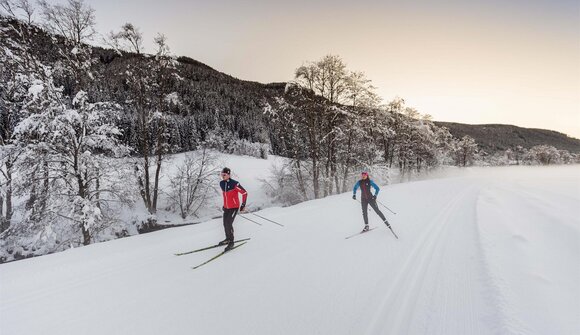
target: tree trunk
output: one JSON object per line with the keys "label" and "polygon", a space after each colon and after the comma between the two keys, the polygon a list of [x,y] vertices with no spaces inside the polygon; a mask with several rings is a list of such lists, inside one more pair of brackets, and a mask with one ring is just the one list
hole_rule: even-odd
{"label": "tree trunk", "polygon": [[[7,230],[11,224],[11,219],[13,214],[12,201],[12,169],[13,165],[10,159],[5,163],[7,180],[6,182],[5,197],[0,196],[0,217],[4,216],[0,226],[0,232]],[[6,209],[3,213],[4,204]]]}
{"label": "tree trunk", "polygon": [[299,184],[299,188],[303,196],[303,199],[306,200],[308,199],[304,180],[301,169],[300,160],[296,158],[294,158],[295,165],[296,165],[295,169],[295,173]]}
{"label": "tree trunk", "polygon": [[83,239],[83,245],[87,246],[88,245],[91,243],[91,239],[89,231],[84,222],[81,224]]}
{"label": "tree trunk", "polygon": [[153,196],[152,209],[152,213],[156,213],[157,207],[159,184],[159,180],[162,163],[163,155],[163,138],[164,126],[162,120],[159,126],[157,136],[157,146],[156,151],[157,155],[156,160],[156,167],[154,183]]}
{"label": "tree trunk", "polygon": [[317,164],[317,160],[314,158],[312,159],[313,179],[313,185],[314,195],[315,199],[316,199],[320,198],[319,179],[319,168]]}
{"label": "tree trunk", "polygon": [[9,164],[7,161],[6,165],[7,169],[7,174],[8,180],[6,186],[5,198],[6,210],[5,219],[6,217],[6,229],[10,226],[13,213],[12,195],[13,191],[12,186],[12,166],[13,168],[11,161]]}

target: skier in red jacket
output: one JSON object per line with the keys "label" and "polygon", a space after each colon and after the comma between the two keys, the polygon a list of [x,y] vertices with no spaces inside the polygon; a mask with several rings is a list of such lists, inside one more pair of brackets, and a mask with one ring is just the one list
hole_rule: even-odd
{"label": "skier in red jacket", "polygon": [[[233,248],[234,244],[234,234],[233,223],[238,211],[243,213],[244,211],[247,199],[247,191],[237,181],[230,178],[231,170],[225,166],[221,173],[222,182],[220,180],[220,189],[221,187],[224,202],[223,207],[224,214],[223,215],[223,221],[226,238],[218,244],[221,245],[227,245],[226,250]],[[239,197],[240,193],[242,196],[242,201],[240,205]]]}

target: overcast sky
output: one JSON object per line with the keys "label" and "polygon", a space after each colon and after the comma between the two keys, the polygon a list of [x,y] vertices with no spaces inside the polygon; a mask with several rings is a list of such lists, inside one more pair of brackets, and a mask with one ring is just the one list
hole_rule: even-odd
{"label": "overcast sky", "polygon": [[164,33],[174,54],[188,56],[238,78],[266,83],[292,80],[294,69],[304,62],[319,59],[329,53],[341,55],[351,70],[363,70],[379,89],[379,94],[387,101],[398,95],[422,113],[432,114],[435,120],[469,123],[500,123],[556,130],[580,138],[580,0],[445,1],[353,1],[331,0],[316,1],[296,0],[281,1],[101,0],[86,0],[96,11],[99,31],[104,34],[128,21],[136,25],[145,33],[147,51],[152,52],[152,40],[158,31]]}

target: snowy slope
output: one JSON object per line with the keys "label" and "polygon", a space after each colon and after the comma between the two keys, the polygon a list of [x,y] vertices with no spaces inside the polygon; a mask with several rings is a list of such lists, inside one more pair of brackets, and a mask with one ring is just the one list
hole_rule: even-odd
{"label": "snowy slope", "polygon": [[252,237],[249,243],[195,271],[190,268],[216,254],[217,250],[177,257],[172,254],[208,245],[224,238],[220,220],[97,244],[56,254],[0,265],[0,334],[402,334],[578,334],[580,307],[580,167],[572,166],[543,168],[501,168],[473,170],[466,176],[393,185],[382,189],[379,199],[398,213],[385,213],[400,237],[397,241],[374,214],[370,214],[371,224],[380,228],[348,240],[344,237],[362,228],[360,204],[344,194],[289,207],[264,209],[260,214],[285,224],[284,228],[265,222],[262,227],[237,217],[235,225],[237,238]]}

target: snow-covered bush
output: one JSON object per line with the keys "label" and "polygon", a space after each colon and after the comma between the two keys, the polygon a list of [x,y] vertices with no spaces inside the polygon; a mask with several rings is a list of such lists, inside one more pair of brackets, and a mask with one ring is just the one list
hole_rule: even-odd
{"label": "snow-covered bush", "polygon": [[239,139],[238,136],[230,133],[221,133],[217,131],[212,131],[208,133],[204,144],[206,147],[230,154],[241,155],[245,155],[263,159],[267,159],[270,151],[270,147],[269,144],[263,143],[257,143],[251,142],[245,139]]}
{"label": "snow-covered bush", "polygon": [[524,161],[528,164],[534,165],[539,164],[543,165],[556,164],[560,163],[560,153],[555,147],[546,145],[539,145],[531,148],[524,157]]}

